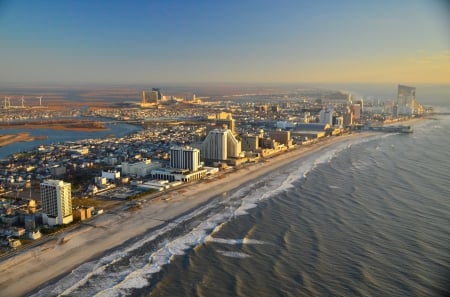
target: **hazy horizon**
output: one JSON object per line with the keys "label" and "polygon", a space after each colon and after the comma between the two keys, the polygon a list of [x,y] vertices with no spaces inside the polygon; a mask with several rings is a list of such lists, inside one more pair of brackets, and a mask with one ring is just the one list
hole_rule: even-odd
{"label": "hazy horizon", "polygon": [[4,84],[52,84],[56,85],[97,84],[175,85],[216,84],[344,84],[364,83],[407,84],[450,84],[449,17],[449,3],[443,0],[383,1],[323,1],[319,3],[307,1],[238,1],[135,1],[131,2],[115,1],[46,1],[35,2],[0,1],[0,33],[2,37],[2,49],[0,81]]}
{"label": "hazy horizon", "polygon": [[[400,83],[372,83],[368,84],[362,83],[337,83],[331,84],[323,83],[299,84],[287,83],[283,84],[267,83],[252,84],[248,83],[219,83],[171,84],[110,84],[106,83],[100,84],[71,84],[67,83],[53,84],[7,84],[0,82],[0,96],[16,96],[17,98],[23,95],[28,96],[41,96],[48,92],[53,92],[58,93],[64,97],[64,94],[86,93],[86,91],[106,91],[105,98],[111,93],[116,97],[121,94],[124,90],[129,90],[125,95],[124,99],[129,100],[128,96],[131,90],[135,90],[135,100],[139,101],[141,91],[155,87],[159,87],[165,95],[186,96],[194,94],[198,96],[223,96],[255,91],[255,93],[264,94],[264,90],[268,94],[280,94],[286,92],[292,93],[297,90],[309,90],[342,91],[351,93],[357,98],[366,98],[371,97],[383,100],[389,100],[396,99],[397,95],[397,88]],[[419,102],[423,104],[435,104],[447,106],[450,102],[450,84],[410,84],[409,86],[416,87],[416,95]]]}

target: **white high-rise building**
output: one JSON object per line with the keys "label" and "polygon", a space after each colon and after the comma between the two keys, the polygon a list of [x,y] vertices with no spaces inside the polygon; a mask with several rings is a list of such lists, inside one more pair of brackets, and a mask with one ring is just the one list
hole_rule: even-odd
{"label": "white high-rise building", "polygon": [[208,160],[225,161],[227,158],[227,136],[224,130],[220,130],[216,129],[209,132],[207,136],[201,145],[201,154],[203,158]]}
{"label": "white high-rise building", "polygon": [[209,132],[209,133],[203,142],[201,146],[201,152],[202,158],[206,160],[217,161],[224,161],[230,158],[238,158],[241,154],[241,142],[235,138],[233,134],[230,129],[222,130],[216,129]]}
{"label": "white high-rise building", "polygon": [[71,184],[60,180],[46,180],[40,184],[41,200],[42,207],[44,215],[44,222],[52,226],[55,225],[59,225],[71,223],[73,220],[72,209],[71,188]]}
{"label": "white high-rise building", "polygon": [[178,169],[187,169],[190,171],[197,171],[200,166],[200,150],[195,148],[189,147],[173,147],[170,151],[170,167]]}

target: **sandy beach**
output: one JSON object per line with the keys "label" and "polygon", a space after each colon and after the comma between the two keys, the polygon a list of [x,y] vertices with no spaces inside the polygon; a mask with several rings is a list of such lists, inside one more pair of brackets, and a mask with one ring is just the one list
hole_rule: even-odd
{"label": "sandy beach", "polygon": [[[266,161],[227,173],[224,177],[210,182],[201,182],[176,190],[143,204],[142,208],[135,211],[127,211],[119,208],[99,216],[72,230],[59,234],[53,239],[47,242],[19,253],[15,256],[0,262],[0,280],[1,296],[23,296],[55,278],[68,273],[73,269],[81,264],[102,254],[151,229],[156,228],[164,223],[194,209],[212,198],[232,190],[261,176],[319,150],[337,143],[361,137],[366,137],[374,133],[354,133],[349,135],[327,138],[317,144],[301,147],[281,154]],[[170,200],[161,200],[165,197],[170,197]]]}

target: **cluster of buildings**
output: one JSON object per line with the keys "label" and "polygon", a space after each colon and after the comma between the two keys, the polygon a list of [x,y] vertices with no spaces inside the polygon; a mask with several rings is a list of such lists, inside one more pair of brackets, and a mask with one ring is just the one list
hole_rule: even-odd
{"label": "cluster of buildings", "polygon": [[174,96],[164,96],[159,88],[152,88],[151,92],[146,90],[142,91],[141,108],[148,108],[157,107],[161,104],[173,102],[178,102],[197,103],[201,103],[201,101],[198,97],[197,99],[194,93],[191,98],[178,98]]}
{"label": "cluster of buildings", "polygon": [[[96,109],[97,116],[108,116],[114,119],[144,120],[148,115],[159,116],[173,113],[173,122],[190,119],[190,124],[177,125],[167,122],[148,125],[142,130],[122,138],[89,139],[63,144],[39,147],[35,152],[12,156],[0,169],[0,189],[17,195],[19,189],[30,189],[29,203],[15,206],[16,212],[3,200],[0,209],[0,221],[9,231],[3,234],[6,238],[15,238],[23,236],[23,228],[30,238],[38,238],[39,224],[51,226],[68,224],[75,220],[85,220],[95,214],[95,209],[87,207],[74,209],[72,205],[73,182],[62,181],[80,171],[89,170],[96,176],[84,181],[79,196],[125,199],[140,191],[163,191],[187,182],[199,180],[218,172],[221,168],[240,165],[247,162],[254,162],[261,158],[289,149],[296,145],[310,143],[322,137],[342,134],[355,125],[361,124],[368,119],[373,119],[373,113],[367,113],[362,99],[355,101],[349,93],[328,93],[312,100],[295,99],[270,103],[263,101],[219,101],[201,104],[196,109],[189,105],[177,105],[174,109],[168,105],[161,108],[152,108],[167,100],[158,88],[143,92],[141,105],[145,109],[104,109],[102,113]],[[396,113],[410,115],[420,114],[421,106],[415,100],[415,88],[399,85]],[[31,199],[31,180],[39,181],[39,198]],[[18,241],[9,240],[7,245],[14,247]]]}

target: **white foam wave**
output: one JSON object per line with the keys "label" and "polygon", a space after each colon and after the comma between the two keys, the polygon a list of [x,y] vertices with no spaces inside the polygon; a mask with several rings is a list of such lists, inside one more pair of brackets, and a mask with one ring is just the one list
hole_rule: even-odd
{"label": "white foam wave", "polygon": [[227,257],[234,258],[246,258],[251,257],[251,256],[245,253],[240,252],[224,251],[219,250],[218,252],[222,255]]}
{"label": "white foam wave", "polygon": [[219,238],[213,237],[210,235],[206,238],[205,242],[211,242],[224,244],[233,245],[237,245],[244,244],[248,245],[255,244],[261,245],[264,244],[268,244],[267,242],[254,239],[245,238],[239,239],[235,239]]}

